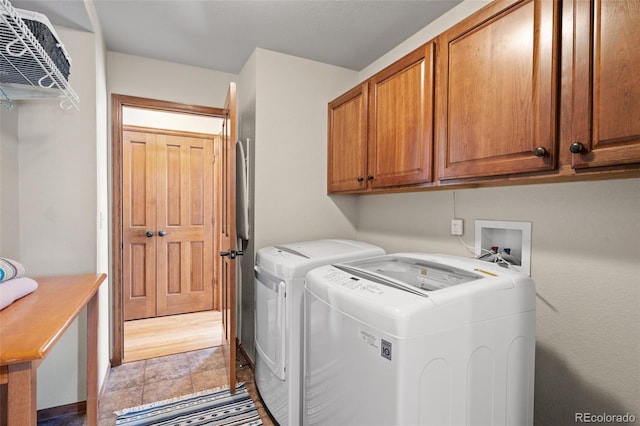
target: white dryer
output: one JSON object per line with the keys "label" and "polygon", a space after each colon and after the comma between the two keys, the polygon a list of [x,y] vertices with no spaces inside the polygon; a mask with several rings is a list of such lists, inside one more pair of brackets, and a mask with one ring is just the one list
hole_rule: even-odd
{"label": "white dryer", "polygon": [[408,253],[391,255],[316,268],[308,273],[305,286],[304,391],[303,425],[471,425],[516,426],[532,425],[535,345],[535,289],[532,279],[517,272],[479,260],[449,256]]}
{"label": "white dryer", "polygon": [[384,254],[384,250],[379,247],[359,241],[327,239],[286,244],[262,248],[256,253],[255,276],[256,305],[255,316],[256,325],[255,330],[256,358],[255,381],[261,397],[269,411],[279,424],[296,426],[301,424],[302,386],[302,350],[304,278],[307,272],[316,267],[332,263],[377,256]]}

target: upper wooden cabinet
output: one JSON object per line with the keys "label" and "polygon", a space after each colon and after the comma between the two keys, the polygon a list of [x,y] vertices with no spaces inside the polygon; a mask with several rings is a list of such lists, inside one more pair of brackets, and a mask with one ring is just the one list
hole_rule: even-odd
{"label": "upper wooden cabinet", "polygon": [[578,0],[573,2],[574,48],[572,123],[572,139],[570,149],[572,153],[572,167],[577,168],[636,163],[640,162],[640,4],[639,0],[593,1]]}
{"label": "upper wooden cabinet", "polygon": [[530,0],[526,1],[498,0],[442,34],[439,39],[436,120],[436,143],[438,147],[438,175],[441,180],[476,177],[483,177],[549,170],[556,168],[557,76],[558,14],[560,2],[549,0]]}
{"label": "upper wooden cabinet", "polygon": [[328,107],[328,192],[338,192],[364,190],[367,186],[366,178],[367,172],[367,126],[368,84],[363,83],[331,102]]}
{"label": "upper wooden cabinet", "polygon": [[328,192],[356,193],[404,191],[408,188],[455,187],[540,182],[555,182],[640,176],[640,0],[496,0],[329,104],[329,153]]}
{"label": "upper wooden cabinet", "polygon": [[434,72],[434,43],[428,43],[377,74],[369,79],[369,122],[368,179],[372,188],[417,184],[431,181],[432,177]]}
{"label": "upper wooden cabinet", "polygon": [[386,187],[417,184],[432,181],[432,169],[434,74],[434,43],[428,43],[378,73],[365,82],[329,103],[328,110],[328,192],[359,192]]}

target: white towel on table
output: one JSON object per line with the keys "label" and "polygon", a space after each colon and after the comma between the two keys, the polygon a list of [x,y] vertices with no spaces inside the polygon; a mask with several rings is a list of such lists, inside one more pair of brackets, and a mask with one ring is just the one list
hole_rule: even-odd
{"label": "white towel on table", "polygon": [[0,310],[1,310],[8,306],[18,299],[36,290],[39,284],[33,279],[26,277],[21,277],[2,282],[0,282]]}

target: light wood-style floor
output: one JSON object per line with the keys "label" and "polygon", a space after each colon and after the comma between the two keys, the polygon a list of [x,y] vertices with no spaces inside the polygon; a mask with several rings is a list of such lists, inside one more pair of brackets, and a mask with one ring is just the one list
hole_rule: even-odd
{"label": "light wood-style floor", "polygon": [[124,322],[124,363],[131,362],[218,346],[222,344],[221,311],[206,311],[179,315],[128,321]]}

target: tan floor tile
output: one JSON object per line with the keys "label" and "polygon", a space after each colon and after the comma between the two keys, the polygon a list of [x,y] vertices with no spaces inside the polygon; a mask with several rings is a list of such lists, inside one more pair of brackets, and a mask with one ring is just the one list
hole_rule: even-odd
{"label": "tan floor tile", "polygon": [[192,373],[209,370],[216,370],[226,367],[221,347],[217,347],[198,351],[194,351],[188,354],[189,366]]}
{"label": "tan floor tile", "polygon": [[148,359],[144,361],[146,366],[157,364],[170,362],[171,363],[179,365],[184,365],[188,364],[189,360],[189,353],[187,352],[185,353],[181,353]]}
{"label": "tan floor tile", "polygon": [[143,394],[143,404],[169,399],[193,393],[194,392],[191,377],[189,375],[172,379],[156,381],[149,383],[145,383]]}
{"label": "tan floor tile", "polygon": [[105,388],[105,392],[108,393],[131,387],[135,387],[142,386],[144,382],[144,361],[127,364],[125,364],[111,369]]}
{"label": "tan floor tile", "polygon": [[116,418],[114,414],[113,416],[106,418],[99,418],[98,421],[98,426],[115,426],[116,422]]}
{"label": "tan floor tile", "polygon": [[112,417],[115,419],[113,412],[119,410],[140,405],[143,403],[143,388],[141,385],[110,392],[106,392],[99,402],[99,418],[105,418]]}
{"label": "tan floor tile", "polygon": [[222,369],[198,371],[190,375],[191,376],[194,392],[197,392],[208,389],[212,389],[224,386],[228,386],[229,383],[226,368],[220,368]]}
{"label": "tan floor tile", "polygon": [[145,387],[149,384],[154,382],[170,380],[177,380],[186,377],[188,378],[191,372],[187,358],[176,359],[174,362],[169,361],[149,363],[145,364],[144,379],[144,383]]}

